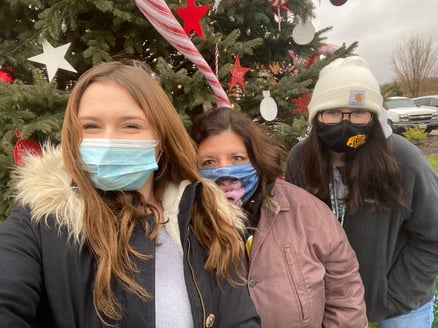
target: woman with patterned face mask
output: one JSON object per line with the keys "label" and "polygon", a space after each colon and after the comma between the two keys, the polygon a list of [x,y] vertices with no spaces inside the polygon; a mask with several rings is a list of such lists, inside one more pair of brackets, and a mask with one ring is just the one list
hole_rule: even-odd
{"label": "woman with patterned face mask", "polygon": [[294,146],[287,157],[286,180],[303,187],[329,205],[346,232],[351,244],[357,255],[364,284],[368,319],[378,322],[379,328],[430,328],[433,320],[432,310],[435,278],[438,274],[438,183],[437,176],[417,148],[402,137],[391,133],[385,121],[379,117],[384,115],[379,85],[365,60],[358,56],[337,59],[322,69],[314,89],[309,107],[309,122],[312,126],[308,138]]}
{"label": "woman with patterned face mask", "polygon": [[60,147],[46,146],[42,157],[28,156],[23,167],[17,168],[15,184],[18,206],[0,227],[0,326],[5,327],[198,327],[259,327],[260,320],[246,289],[240,265],[245,249],[242,241],[244,217],[240,210],[231,206],[216,185],[200,177],[197,167],[195,148],[177,113],[162,89],[143,65],[135,61],[129,64],[114,62],[98,65],[83,74],[72,91],[66,110]]}
{"label": "woman with patterned face mask", "polygon": [[277,178],[282,172],[281,159],[284,154],[282,148],[275,144],[264,132],[262,128],[241,112],[226,108],[217,108],[202,114],[195,120],[192,132],[192,137],[198,145],[198,157],[201,175],[218,183],[223,177],[239,179],[243,185],[242,207],[248,215],[247,244],[247,261],[243,262],[247,273],[248,289],[262,320],[262,327],[336,327],[363,328],[367,326],[367,319],[365,313],[364,292],[355,255],[349,244],[345,234],[328,207],[322,202],[304,190]]}

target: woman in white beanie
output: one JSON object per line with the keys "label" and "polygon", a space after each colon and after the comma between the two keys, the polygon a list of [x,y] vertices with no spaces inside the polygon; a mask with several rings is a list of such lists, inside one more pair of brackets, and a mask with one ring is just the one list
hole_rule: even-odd
{"label": "woman in white beanie", "polygon": [[365,60],[357,55],[342,59],[337,59],[321,70],[309,107],[309,121],[312,127],[308,138],[294,146],[287,157],[286,180],[301,186],[327,203],[343,226],[359,260],[360,272],[364,283],[368,320],[378,322],[380,328],[430,328],[433,320],[432,310],[435,279],[438,273],[438,178],[417,147],[396,134],[385,133],[378,118],[381,114],[382,100],[378,83]]}

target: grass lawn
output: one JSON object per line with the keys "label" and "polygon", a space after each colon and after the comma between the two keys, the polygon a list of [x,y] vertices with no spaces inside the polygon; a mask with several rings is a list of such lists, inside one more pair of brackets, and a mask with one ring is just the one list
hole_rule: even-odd
{"label": "grass lawn", "polygon": [[[435,295],[436,301],[435,299],[434,318],[434,323],[432,327],[434,328],[438,328],[438,279],[437,281],[435,291]],[[438,154],[433,154],[435,155],[426,155],[426,157],[433,169],[438,173]]]}
{"label": "grass lawn", "polygon": [[[435,299],[434,318],[434,323],[431,328],[438,328],[438,280],[437,278],[435,291],[435,295],[436,301]],[[433,154],[435,155],[427,155],[425,156],[434,170],[438,173],[438,154]],[[378,328],[378,327],[377,323],[369,323],[368,327],[371,328]]]}
{"label": "grass lawn", "polygon": [[438,154],[434,154],[432,155],[425,155],[426,159],[427,159],[434,170],[438,173]]}

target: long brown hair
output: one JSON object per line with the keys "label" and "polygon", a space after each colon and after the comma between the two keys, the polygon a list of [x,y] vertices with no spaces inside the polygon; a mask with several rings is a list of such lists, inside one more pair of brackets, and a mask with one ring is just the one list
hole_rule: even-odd
{"label": "long brown hair", "polygon": [[[405,206],[402,196],[400,170],[396,159],[393,154],[389,143],[377,119],[373,117],[372,131],[366,143],[355,150],[345,154],[345,182],[348,188],[347,207],[350,213],[357,212],[367,197],[375,200],[377,208],[386,208],[396,205]],[[316,128],[312,128],[308,137],[304,142],[300,163],[301,178],[304,188],[322,200],[329,201],[329,184],[332,174],[332,168],[329,151],[318,138]],[[313,121],[313,127],[316,126],[317,116]]]}
{"label": "long brown hair", "polygon": [[232,131],[238,135],[244,143],[250,160],[256,170],[259,177],[259,185],[258,190],[263,200],[268,200],[271,196],[268,188],[268,184],[274,181],[283,172],[282,167],[282,156],[284,156],[285,152],[282,146],[273,141],[265,131],[261,125],[251,120],[249,116],[242,112],[228,108],[215,108],[204,113],[196,117],[191,133],[192,137],[198,145],[204,140],[210,136],[219,134],[225,131]]}
{"label": "long brown hair", "polygon": [[[100,318],[104,322],[121,320],[123,310],[112,289],[112,280],[116,279],[127,290],[146,300],[150,299],[149,293],[140,286],[133,277],[136,270],[131,260],[132,256],[146,259],[151,256],[134,250],[128,243],[137,222],[142,222],[150,238],[156,238],[159,216],[154,216],[155,224],[148,224],[144,218],[147,212],[157,213],[156,209],[145,201],[138,192],[118,192],[104,193],[95,189],[82,168],[83,164],[78,151],[81,140],[81,130],[77,115],[80,100],[86,88],[96,81],[114,81],[126,89],[144,110],[146,116],[158,133],[162,153],[159,162],[159,168],[154,175],[154,193],[159,200],[169,182],[178,183],[183,180],[196,181],[202,180],[198,172],[196,160],[197,155],[193,142],[184,127],[178,114],[158,82],[154,79],[146,67],[135,60],[131,63],[113,62],[101,64],[90,69],[81,76],[70,95],[65,115],[61,141],[63,160],[67,171],[76,185],[85,204],[84,222],[86,243],[97,261],[93,298],[95,308]],[[208,255],[205,268],[215,273],[218,281],[224,278],[231,283],[235,283],[232,270],[238,270],[243,250],[239,232],[229,214],[219,210],[219,200],[222,195],[215,186],[206,183],[202,189],[201,198],[194,203],[191,225],[191,229]]]}

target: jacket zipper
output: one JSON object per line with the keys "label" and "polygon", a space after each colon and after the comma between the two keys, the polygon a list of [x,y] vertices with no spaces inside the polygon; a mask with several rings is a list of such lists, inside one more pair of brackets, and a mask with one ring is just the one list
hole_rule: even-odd
{"label": "jacket zipper", "polygon": [[190,253],[191,245],[189,237],[187,237],[188,246],[187,257],[188,266],[189,266],[192,275],[192,279],[200,300],[202,308],[203,313],[203,317],[202,326],[205,327],[206,317],[206,312],[204,303],[203,298],[196,280],[195,277],[193,268],[190,261]]}

